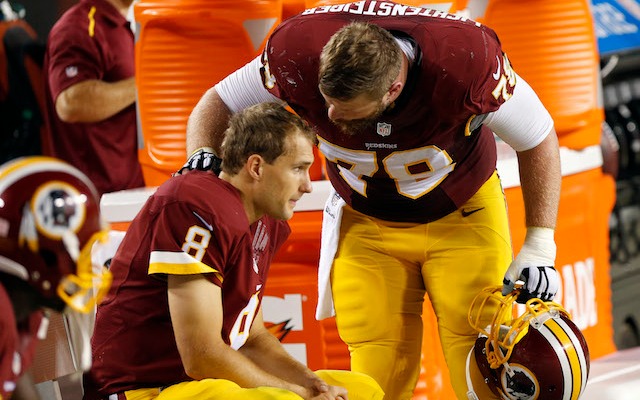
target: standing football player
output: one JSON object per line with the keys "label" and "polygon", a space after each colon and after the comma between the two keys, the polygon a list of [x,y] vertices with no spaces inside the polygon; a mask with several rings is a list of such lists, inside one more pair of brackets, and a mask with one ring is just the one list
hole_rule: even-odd
{"label": "standing football player", "polygon": [[[389,400],[409,400],[419,377],[422,334],[423,296],[428,295],[437,318],[440,340],[457,398],[466,399],[465,358],[478,336],[467,322],[467,311],[475,295],[485,287],[503,284],[504,294],[510,293],[517,279],[526,282],[519,301],[529,298],[553,299],[560,282],[554,266],[556,253],[554,232],[557,216],[561,178],[558,142],[551,117],[527,82],[514,72],[495,32],[475,21],[431,9],[402,5],[387,1],[363,1],[312,8],[284,21],[270,36],[263,54],[222,80],[204,94],[188,120],[187,143],[190,168],[208,168],[213,153],[218,154],[229,116],[256,102],[278,100],[285,102],[314,128],[319,136],[319,148],[326,159],[328,176],[334,189],[325,208],[319,275],[318,319],[335,315],[340,337],[349,345],[352,369],[375,377]],[[496,170],[497,154],[494,133],[516,150],[526,213],[527,234],[523,247],[513,260],[505,199]],[[495,397],[487,387],[481,398]],[[483,378],[478,372],[473,376],[481,383]]]}

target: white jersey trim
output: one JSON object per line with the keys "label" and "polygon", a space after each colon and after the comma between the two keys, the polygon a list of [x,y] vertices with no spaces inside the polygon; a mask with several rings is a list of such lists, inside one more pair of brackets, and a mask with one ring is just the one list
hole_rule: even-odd
{"label": "white jersey trim", "polygon": [[553,127],[553,119],[529,84],[522,77],[516,76],[517,82],[512,97],[497,110],[491,113],[487,114],[483,124],[490,128],[497,136],[517,151],[525,151],[533,148],[544,140]]}
{"label": "white jersey trim", "polygon": [[213,87],[219,96],[233,114],[252,105],[264,102],[283,102],[268,91],[264,86],[260,76],[261,60],[261,55],[257,57],[225,78]]}

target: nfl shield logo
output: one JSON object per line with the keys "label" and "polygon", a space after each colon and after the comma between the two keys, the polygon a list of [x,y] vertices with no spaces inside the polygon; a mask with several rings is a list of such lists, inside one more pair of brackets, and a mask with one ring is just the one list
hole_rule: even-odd
{"label": "nfl shield logo", "polygon": [[385,137],[390,135],[391,131],[391,124],[380,122],[378,123],[377,124],[377,133],[382,136]]}

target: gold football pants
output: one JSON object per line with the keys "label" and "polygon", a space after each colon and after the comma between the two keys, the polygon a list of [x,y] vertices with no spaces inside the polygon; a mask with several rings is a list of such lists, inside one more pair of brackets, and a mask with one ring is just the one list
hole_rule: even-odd
{"label": "gold football pants", "polygon": [[[301,400],[302,398],[295,393],[282,389],[270,387],[242,388],[233,382],[222,379],[203,379],[203,380],[184,382],[167,387],[161,391],[156,388],[131,390],[117,396],[128,400]],[[330,385],[346,387],[349,400],[382,400],[384,395],[378,384],[370,377],[362,374],[349,371],[331,370],[320,370],[315,372],[318,376]]]}
{"label": "gold football pants", "polygon": [[[469,325],[467,315],[473,298],[485,287],[500,285],[512,257],[512,253],[505,199],[498,176],[494,173],[475,195],[460,209],[437,221],[424,224],[391,222],[369,217],[345,206],[341,223],[339,244],[333,266],[331,279],[337,326],[340,336],[349,346],[352,370],[364,373],[374,378],[386,393],[385,400],[410,400],[419,376],[423,327],[421,316],[425,292],[429,297],[438,321],[438,332],[454,389],[459,399],[466,399],[465,363],[467,355],[478,335]],[[474,387],[481,399],[494,398],[476,368],[472,368]],[[487,318],[496,310],[487,310]]]}

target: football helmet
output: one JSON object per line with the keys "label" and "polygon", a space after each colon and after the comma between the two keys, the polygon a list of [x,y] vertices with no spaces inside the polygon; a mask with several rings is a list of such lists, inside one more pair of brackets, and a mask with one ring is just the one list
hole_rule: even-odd
{"label": "football helmet", "polygon": [[65,306],[82,313],[88,313],[109,288],[111,281],[111,273],[102,267],[93,268],[91,261],[91,250],[95,240],[105,240],[108,226],[101,221],[99,213],[99,196],[94,186],[83,173],[66,163],[53,158],[43,157],[24,157],[6,163],[0,167],[0,272],[11,274],[25,281],[40,294],[42,305],[62,312]]}
{"label": "football helmet", "polygon": [[[475,297],[469,312],[469,322],[479,334],[466,362],[474,357],[479,369],[493,393],[503,400],[550,400],[577,399],[586,386],[590,365],[589,350],[585,339],[578,327],[572,322],[569,314],[561,305],[534,298],[527,301],[522,314],[518,315],[518,308],[514,307],[520,288],[503,297],[501,293],[501,287],[485,289]],[[470,386],[470,399],[474,398],[473,390]],[[467,384],[471,386],[469,375]]]}

